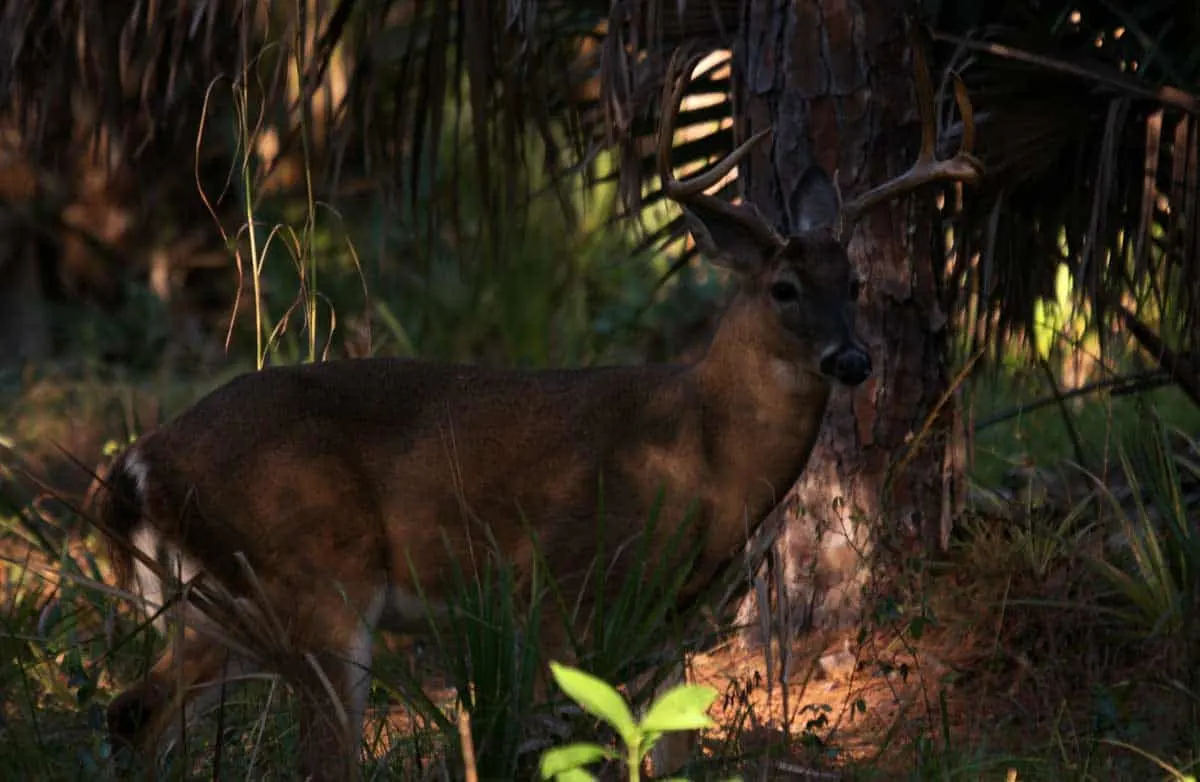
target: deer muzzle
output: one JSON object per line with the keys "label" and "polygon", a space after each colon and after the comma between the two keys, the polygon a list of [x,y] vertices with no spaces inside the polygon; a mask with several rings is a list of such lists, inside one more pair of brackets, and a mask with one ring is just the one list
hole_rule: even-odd
{"label": "deer muzzle", "polygon": [[820,369],[822,373],[848,386],[858,386],[870,376],[872,369],[872,365],[870,357],[866,350],[857,344],[847,343],[827,353],[821,360]]}

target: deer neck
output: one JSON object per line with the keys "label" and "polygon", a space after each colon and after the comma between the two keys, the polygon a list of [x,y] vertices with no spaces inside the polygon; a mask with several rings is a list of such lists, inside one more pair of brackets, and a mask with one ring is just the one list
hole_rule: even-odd
{"label": "deer neck", "polygon": [[734,466],[734,480],[768,487],[779,501],[803,469],[820,430],[830,392],[830,383],[825,377],[808,370],[796,361],[787,335],[783,334],[771,314],[744,302],[736,302],[726,314],[705,357],[696,366],[697,379],[707,407],[721,418],[714,456],[726,465]]}

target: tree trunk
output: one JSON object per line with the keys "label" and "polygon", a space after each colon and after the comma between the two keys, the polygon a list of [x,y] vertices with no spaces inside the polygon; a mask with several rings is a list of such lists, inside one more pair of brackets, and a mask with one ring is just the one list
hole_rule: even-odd
{"label": "tree trunk", "polygon": [[[956,452],[949,411],[926,423],[947,388],[944,330],[946,318],[939,308],[931,249],[909,243],[907,203],[929,203],[931,192],[873,209],[850,233],[849,252],[864,278],[858,328],[873,357],[874,375],[860,388],[835,390],[822,433],[805,473],[789,495],[789,518],[772,560],[780,563],[786,611],[776,631],[790,635],[806,627],[839,628],[858,620],[865,605],[869,576],[898,563],[897,551],[914,552],[944,543],[959,491],[953,483],[961,473],[949,459]],[[774,129],[774,145],[743,167],[747,197],[784,227],[783,207],[808,166],[817,165],[834,174],[846,199],[905,170],[915,159],[921,129],[916,109],[911,56],[901,0],[751,0],[734,57],[735,109],[745,137],[770,124]],[[751,593],[738,611],[743,622],[754,619],[757,600]],[[762,641],[753,629],[745,639]]]}

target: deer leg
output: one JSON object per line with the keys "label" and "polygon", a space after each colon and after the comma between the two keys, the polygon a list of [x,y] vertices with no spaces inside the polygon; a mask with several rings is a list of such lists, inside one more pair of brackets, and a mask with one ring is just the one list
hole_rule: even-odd
{"label": "deer leg", "polygon": [[369,688],[369,645],[365,645],[367,652],[356,657],[353,650],[348,661],[343,654],[320,653],[308,656],[298,665],[308,667],[290,678],[299,706],[300,778],[314,782],[355,780],[360,778],[359,756],[364,716]]}
{"label": "deer leg", "polygon": [[[380,597],[371,603],[364,618],[343,601],[324,602],[309,615],[321,620],[300,629],[290,642],[298,650],[311,650],[310,654],[296,654],[291,661],[271,661],[270,665],[293,689],[299,705],[301,741],[300,766],[313,779],[355,779],[358,771],[358,750],[369,692],[373,633],[378,620]],[[114,746],[129,748],[153,761],[168,739],[181,740],[184,726],[220,702],[224,681],[258,671],[261,667],[231,652],[204,629],[208,620],[192,612],[181,630],[174,633],[169,646],[142,681],[122,692],[107,708],[107,727]]]}
{"label": "deer leg", "polygon": [[184,726],[198,714],[217,704],[221,698],[221,683],[230,678],[253,672],[257,668],[251,662],[230,652],[226,647],[188,626],[177,635],[143,680],[122,692],[107,708],[106,719],[110,739],[115,747],[125,747],[143,755],[150,764],[156,763],[158,751],[168,737],[175,741],[182,739]]}
{"label": "deer leg", "polygon": [[370,688],[374,633],[380,617],[385,591],[380,589],[361,614],[345,603],[329,605],[321,612],[323,645],[297,662],[289,678],[299,704],[301,778],[311,780],[354,780],[360,778],[359,755]]}

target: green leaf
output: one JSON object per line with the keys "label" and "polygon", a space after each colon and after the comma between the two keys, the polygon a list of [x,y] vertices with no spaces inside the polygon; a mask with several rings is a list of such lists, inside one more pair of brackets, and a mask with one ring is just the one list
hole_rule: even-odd
{"label": "green leaf", "polygon": [[584,769],[567,769],[555,775],[555,782],[596,782],[597,777]]}
{"label": "green leaf", "polygon": [[[596,744],[582,742],[548,750],[541,756],[539,768],[542,779],[593,779],[592,775],[583,770],[584,766],[609,758],[618,757],[613,751]],[[585,777],[574,776],[568,777],[562,776],[573,771],[584,771]]]}
{"label": "green leaf", "polygon": [[667,692],[653,704],[639,726],[644,731],[665,732],[672,731],[695,730],[711,727],[714,723],[708,715],[707,710],[718,696],[718,692],[714,688],[703,685],[680,685]]}
{"label": "green leaf", "polygon": [[599,678],[580,670],[551,661],[550,666],[552,674],[563,691],[590,714],[605,721],[615,728],[627,744],[635,743],[638,732],[638,727],[628,706],[619,693],[611,686]]}

